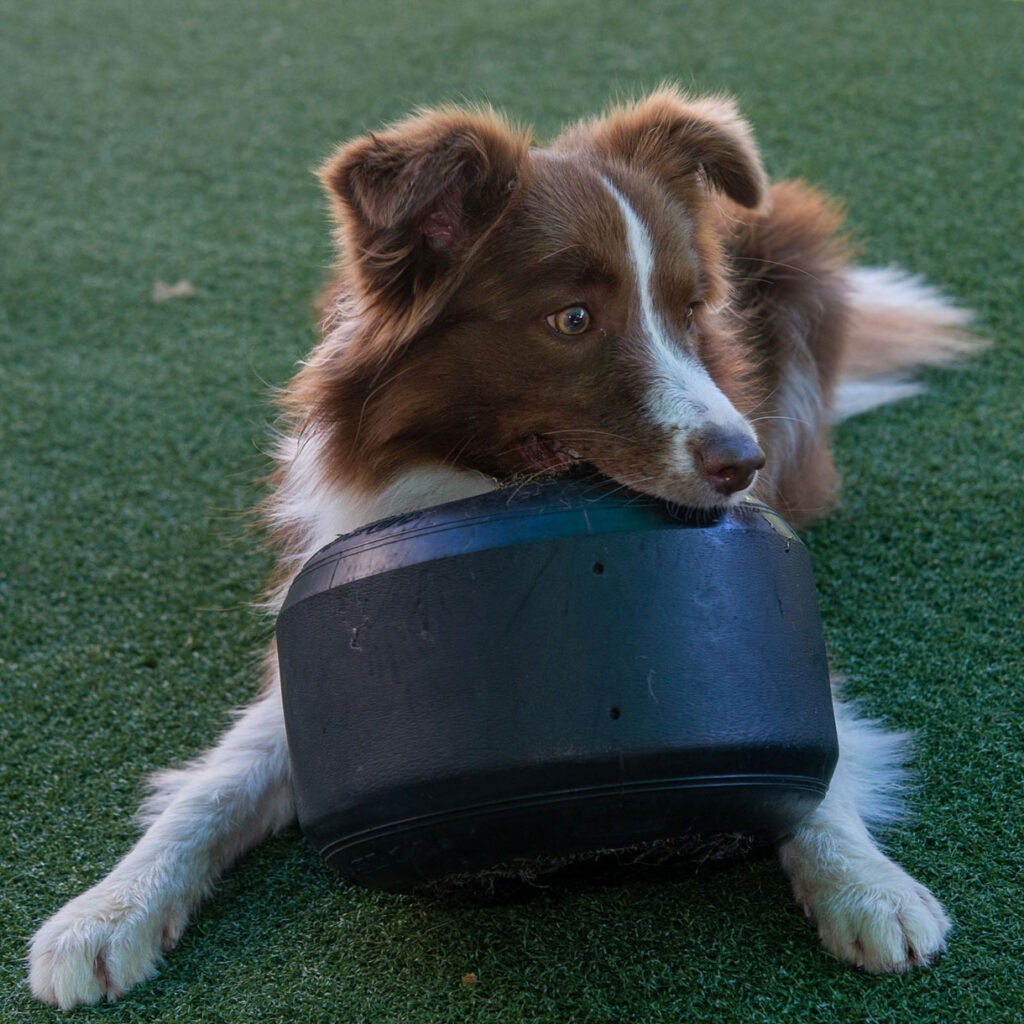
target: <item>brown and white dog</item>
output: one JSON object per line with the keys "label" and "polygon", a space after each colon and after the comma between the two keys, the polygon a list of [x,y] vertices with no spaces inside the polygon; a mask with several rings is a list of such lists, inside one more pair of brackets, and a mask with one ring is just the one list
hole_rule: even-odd
{"label": "brown and white dog", "polygon": [[[480,493],[510,478],[583,461],[635,489],[689,506],[727,506],[752,491],[800,525],[826,512],[835,500],[836,478],[828,447],[829,421],[912,391],[892,375],[916,364],[946,362],[970,344],[961,331],[965,317],[930,288],[896,271],[851,269],[836,208],[805,185],[786,183],[768,187],[749,127],[726,98],[690,99],[668,86],[639,102],[572,127],[543,149],[490,110],[433,109],[339,148],[321,171],[339,226],[341,269],[327,296],[323,337],[286,392],[274,492],[265,511],[281,557],[268,604],[273,612],[305,558],[338,535],[382,517]],[[147,831],[105,879],[58,911],[39,929],[30,948],[30,984],[35,996],[64,1008],[118,997],[152,975],[220,874],[249,848],[293,820],[294,812],[274,650],[267,657],[263,692],[237,719],[212,750],[183,768],[161,773],[140,814]],[[950,921],[931,894],[879,850],[865,826],[893,815],[903,741],[837,703],[841,756],[830,791],[812,818],[779,848],[794,892],[831,954],[867,970],[900,971],[929,961],[943,946]]]}

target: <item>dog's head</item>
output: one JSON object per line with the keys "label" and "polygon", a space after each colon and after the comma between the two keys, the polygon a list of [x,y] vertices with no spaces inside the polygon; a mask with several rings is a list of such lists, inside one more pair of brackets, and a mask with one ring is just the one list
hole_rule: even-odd
{"label": "dog's head", "polygon": [[697,507],[726,504],[749,488],[763,460],[753,429],[741,413],[746,366],[721,309],[727,298],[722,253],[711,210],[714,191],[745,207],[756,207],[766,196],[763,172],[748,127],[726,99],[691,101],[667,87],[639,103],[573,127],[545,148],[531,148],[529,137],[488,111],[433,110],[339,148],[320,173],[336,207],[343,270],[325,344],[311,366],[317,383],[307,396],[318,417],[337,427],[338,457],[349,476],[384,478],[411,462],[442,461],[502,477],[584,461],[635,489]]}

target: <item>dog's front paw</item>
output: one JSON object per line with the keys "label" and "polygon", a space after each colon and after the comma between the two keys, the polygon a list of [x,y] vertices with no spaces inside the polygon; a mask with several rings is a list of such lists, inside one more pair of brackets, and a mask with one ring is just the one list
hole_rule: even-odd
{"label": "dog's front paw", "polygon": [[945,948],[945,937],[951,925],[942,907],[931,893],[894,863],[886,861],[876,867],[877,878],[862,876],[833,879],[821,885],[794,886],[796,896],[809,918],[816,923],[819,935],[829,952],[846,962],[872,972],[899,972],[924,965]]}
{"label": "dog's front paw", "polygon": [[35,997],[65,1010],[81,1004],[93,1004],[105,999],[113,1001],[137,984],[155,976],[163,951],[171,947],[180,934],[182,925],[177,924],[178,915],[163,909],[134,905],[128,892],[122,892],[108,882],[100,884],[68,903],[41,927],[32,940],[29,955],[29,986]]}

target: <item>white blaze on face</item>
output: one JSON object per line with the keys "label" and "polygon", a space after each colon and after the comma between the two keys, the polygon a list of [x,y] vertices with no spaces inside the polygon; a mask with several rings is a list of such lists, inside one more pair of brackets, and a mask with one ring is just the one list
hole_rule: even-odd
{"label": "white blaze on face", "polygon": [[697,434],[707,430],[744,434],[755,440],[752,427],[717,386],[701,363],[672,344],[664,321],[655,307],[651,288],[654,272],[654,251],[648,231],[628,201],[610,181],[602,179],[617,203],[625,221],[629,260],[636,278],[642,336],[651,356],[651,381],[646,408],[655,423],[676,433],[675,443],[680,458],[692,460],[685,443]]}

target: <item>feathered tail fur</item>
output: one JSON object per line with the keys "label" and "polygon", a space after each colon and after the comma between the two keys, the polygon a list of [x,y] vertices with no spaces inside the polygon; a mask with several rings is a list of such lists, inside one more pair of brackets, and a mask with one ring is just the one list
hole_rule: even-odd
{"label": "feathered tail fur", "polygon": [[847,276],[850,292],[850,316],[832,412],[834,423],[879,406],[913,396],[924,388],[909,376],[915,369],[926,366],[950,366],[983,347],[984,343],[969,331],[970,313],[951,302],[939,289],[897,267],[859,267],[851,269]]}

